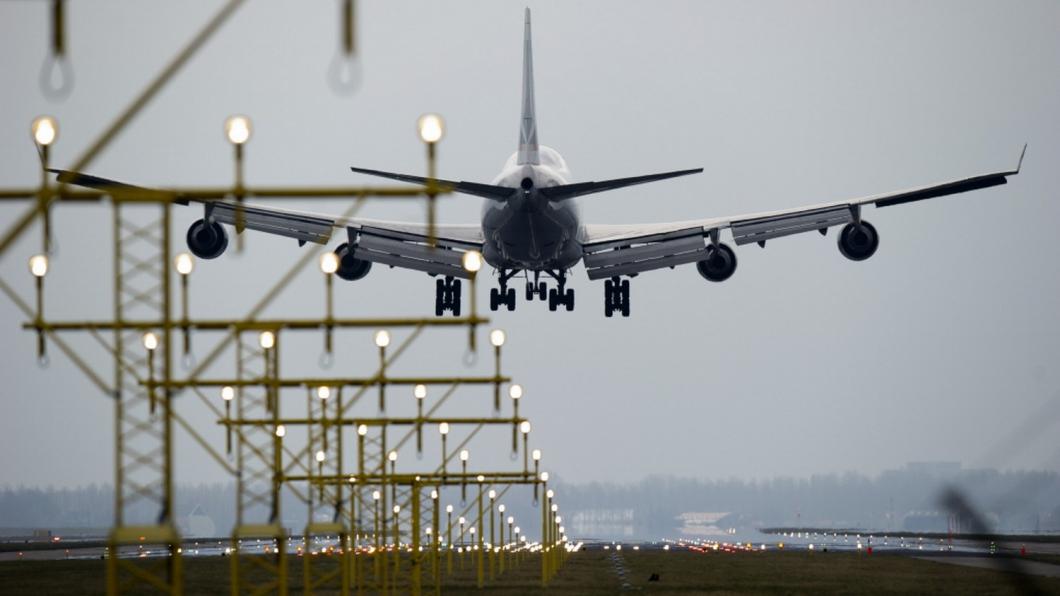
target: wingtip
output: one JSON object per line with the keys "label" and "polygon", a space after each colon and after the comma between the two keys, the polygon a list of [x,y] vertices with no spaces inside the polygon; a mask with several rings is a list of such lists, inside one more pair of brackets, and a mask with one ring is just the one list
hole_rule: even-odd
{"label": "wingtip", "polygon": [[1026,153],[1027,148],[1028,144],[1026,142],[1022,148],[1016,170],[1017,175],[1020,172],[1023,160]]}

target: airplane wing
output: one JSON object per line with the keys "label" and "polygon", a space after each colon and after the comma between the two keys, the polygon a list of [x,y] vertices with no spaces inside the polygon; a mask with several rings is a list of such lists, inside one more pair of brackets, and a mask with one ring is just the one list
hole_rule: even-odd
{"label": "airplane wing", "polygon": [[585,253],[584,260],[590,280],[630,274],[699,261],[705,258],[708,247],[707,236],[716,241],[720,230],[731,229],[735,244],[740,245],[756,242],[764,246],[767,240],[803,232],[816,231],[824,234],[829,227],[851,223],[860,217],[860,207],[864,205],[887,207],[1006,184],[1008,177],[1019,173],[1026,147],[1025,145],[1015,169],[989,173],[901,191],[776,211],[676,222],[638,225],[583,225],[582,240]]}
{"label": "airplane wing", "polygon": [[427,224],[345,217],[223,200],[204,201],[180,196],[178,191],[147,188],[76,172],[61,170],[49,170],[58,174],[58,182],[93,188],[113,193],[162,194],[174,196],[181,205],[201,201],[208,216],[216,222],[231,225],[240,233],[246,229],[292,238],[302,245],[308,242],[328,244],[336,230],[345,231],[345,239],[354,249],[353,256],[361,260],[436,274],[466,278],[470,275],[462,268],[462,255],[468,250],[482,250],[483,239],[480,225],[435,224],[435,247],[429,246]]}

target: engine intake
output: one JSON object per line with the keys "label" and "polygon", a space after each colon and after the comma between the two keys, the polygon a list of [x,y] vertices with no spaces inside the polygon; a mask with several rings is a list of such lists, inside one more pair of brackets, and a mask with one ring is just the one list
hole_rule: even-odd
{"label": "engine intake", "polygon": [[707,245],[706,259],[697,262],[697,270],[702,277],[713,282],[719,282],[727,280],[736,271],[737,261],[734,251],[726,244]]}
{"label": "engine intake", "polygon": [[862,261],[867,259],[875,253],[879,244],[879,236],[874,226],[865,220],[858,223],[850,223],[844,226],[838,237],[838,247],[841,253],[847,258],[854,261]]}
{"label": "engine intake", "polygon": [[335,273],[342,279],[349,281],[356,281],[365,277],[369,272],[372,265],[372,261],[357,259],[353,256],[348,243],[344,243],[336,248],[334,252],[339,260],[339,266]]}
{"label": "engine intake", "polygon": [[194,255],[203,259],[213,259],[219,257],[226,249],[228,245],[228,236],[222,225],[216,222],[207,223],[203,218],[196,221],[189,227],[186,238],[187,246]]}

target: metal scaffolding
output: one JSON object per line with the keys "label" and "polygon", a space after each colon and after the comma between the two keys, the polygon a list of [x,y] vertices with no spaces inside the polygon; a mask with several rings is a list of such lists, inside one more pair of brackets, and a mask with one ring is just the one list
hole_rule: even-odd
{"label": "metal scaffolding", "polygon": [[[0,259],[35,222],[40,222],[42,252],[29,260],[36,292],[36,308],[1,278],[0,288],[30,319],[22,326],[37,335],[40,360],[57,347],[115,404],[115,514],[106,559],[106,586],[109,594],[150,591],[183,594],[182,539],[177,528],[173,480],[173,432],[180,427],[236,481],[236,521],[228,550],[232,594],[288,593],[290,557],[301,557],[303,591],[353,592],[407,590],[419,595],[429,574],[436,594],[453,570],[453,555],[473,554],[477,586],[483,587],[532,555],[540,558],[543,586],[554,575],[569,548],[535,449],[531,471],[528,444],[531,423],[517,411],[523,389],[501,370],[502,330],[490,333],[494,356],[492,375],[393,376],[387,370],[425,331],[467,330],[467,348],[475,351],[477,330],[490,322],[475,312],[474,273],[470,273],[471,312],[461,318],[337,318],[332,310],[333,272],[324,268],[325,316],[261,319],[260,314],[298,272],[314,265],[320,250],[308,250],[242,318],[208,319],[189,314],[189,278],[196,264],[189,253],[174,254],[171,215],[173,205],[191,198],[204,201],[328,198],[352,201],[344,215],[351,216],[371,197],[424,199],[430,239],[434,237],[435,204],[451,190],[429,183],[425,188],[261,186],[245,184],[243,144],[249,137],[249,120],[243,116],[247,134],[240,140],[233,138],[235,174],[232,185],[207,188],[77,190],[49,181],[49,148],[59,135],[56,121],[46,117],[33,122],[32,130],[42,168],[38,187],[0,189],[0,200],[30,204],[0,236]],[[66,321],[42,309],[52,249],[52,209],[66,203],[108,205],[113,213],[113,312],[110,318]],[[304,353],[282,351],[292,334],[320,333],[329,359],[334,351],[334,334],[377,329],[373,338],[380,359],[360,376],[295,376],[284,373],[284,361],[304,359]],[[70,168],[83,171],[237,10],[243,0],[229,0]],[[468,471],[467,445],[486,427],[511,428],[511,453],[522,451],[522,467],[512,470]],[[486,510],[484,497],[523,484],[541,492],[541,541],[531,541],[490,501]],[[438,411],[458,390],[472,386],[492,387],[493,417],[444,416]],[[177,395],[195,398],[190,403],[207,409],[225,430],[224,450],[211,445],[174,407]],[[426,435],[441,437],[441,460],[414,473],[396,471],[397,450],[412,442],[422,454]],[[64,337],[71,334],[89,335],[113,360],[113,381],[108,383]],[[284,493],[306,504],[309,515],[299,547],[281,515]],[[355,60],[353,0],[342,0],[340,71]],[[386,400],[395,387],[414,389],[416,416],[388,416]],[[453,505],[446,505],[446,522],[440,520],[445,491],[478,492],[472,504],[458,515],[460,530],[454,539]],[[53,57],[64,60],[62,0],[55,0]],[[210,345],[205,357],[181,376],[173,365],[178,356],[188,362],[194,336],[196,345]],[[426,170],[432,181],[436,173],[437,144],[428,141]],[[389,329],[411,330],[400,344],[392,347]],[[230,361],[224,378],[206,378],[204,373]],[[502,415],[502,387],[508,387],[513,412]],[[147,545],[162,556],[143,558],[140,550]],[[425,407],[428,389],[440,389],[429,408]],[[295,430],[306,437],[301,443],[291,440]]]}

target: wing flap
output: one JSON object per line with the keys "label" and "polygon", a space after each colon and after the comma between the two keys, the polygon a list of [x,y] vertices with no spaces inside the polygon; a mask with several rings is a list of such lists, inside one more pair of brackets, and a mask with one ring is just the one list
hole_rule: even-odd
{"label": "wing flap", "polygon": [[850,207],[844,205],[830,208],[736,221],[731,222],[731,226],[734,242],[738,245],[764,241],[774,238],[827,228],[834,225],[849,223],[853,218]]}
{"label": "wing flap", "polygon": [[691,228],[670,233],[645,236],[623,242],[609,242],[586,246],[583,258],[589,278],[593,280],[621,275],[626,275],[698,261],[704,258],[706,249],[703,230],[699,228]]}
{"label": "wing flap", "polygon": [[249,205],[245,205],[224,201],[211,202],[211,215],[216,221],[234,226],[238,229],[244,228],[297,239],[300,242],[311,242],[324,245],[330,240],[335,223],[334,219],[290,212],[285,212]]}
{"label": "wing flap", "polygon": [[426,244],[426,237],[417,237],[407,234],[400,234],[404,239],[395,238],[393,232],[363,226],[359,231],[353,253],[356,258],[386,265],[422,271],[428,273],[464,278],[469,278],[470,274],[462,266],[463,251],[440,245],[433,248]]}

